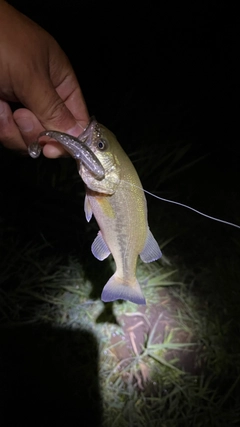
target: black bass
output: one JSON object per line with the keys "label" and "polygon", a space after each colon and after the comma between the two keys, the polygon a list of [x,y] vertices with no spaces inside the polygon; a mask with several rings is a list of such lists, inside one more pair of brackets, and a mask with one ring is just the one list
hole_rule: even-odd
{"label": "black bass", "polygon": [[[70,134],[67,145],[69,153],[75,158],[81,158],[78,162],[80,175],[86,185],[86,194],[84,208],[87,221],[91,220],[93,214],[99,226],[100,230],[91,247],[93,255],[99,260],[103,260],[112,254],[116,264],[116,271],[106,284],[102,292],[101,299],[105,302],[113,301],[119,299],[128,300],[137,304],[147,304],[143,295],[136,274],[137,259],[139,255],[143,262],[153,262],[161,257],[161,251],[148,226],[146,199],[137,173],[131,161],[121,147],[113,133],[92,118],[90,123],[83,133],[79,136],[80,150],[80,156],[78,156],[78,149],[75,139],[73,145]],[[91,165],[81,160],[84,142],[92,153],[92,159],[97,159],[104,169],[104,173],[94,174]],[[56,132],[51,131],[41,133],[57,139],[61,143],[61,138],[56,138]]]}
{"label": "black bass", "polygon": [[112,254],[116,264],[116,271],[103,288],[101,299],[106,302],[119,299],[128,300],[137,304],[142,304],[146,303],[136,276],[136,267],[138,256],[145,262],[153,262],[162,256],[160,249],[149,228],[147,218],[147,206],[145,196],[137,173],[131,161],[121,147],[113,133],[93,119],[87,131],[90,143],[89,147],[99,160],[105,171],[105,177],[100,181],[95,179],[83,163],[80,167],[80,174],[86,185],[85,210],[86,218],[89,222],[93,213],[100,229],[92,245],[92,253],[97,259],[102,260]]}

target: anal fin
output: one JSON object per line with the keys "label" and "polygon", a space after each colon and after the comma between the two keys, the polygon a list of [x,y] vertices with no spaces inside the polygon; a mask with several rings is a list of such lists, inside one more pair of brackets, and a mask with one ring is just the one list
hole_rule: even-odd
{"label": "anal fin", "polygon": [[140,254],[140,258],[141,258],[143,262],[148,263],[156,260],[162,257],[162,253],[157,242],[153,236],[149,228],[148,230],[148,234],[145,243],[145,245],[141,253]]}

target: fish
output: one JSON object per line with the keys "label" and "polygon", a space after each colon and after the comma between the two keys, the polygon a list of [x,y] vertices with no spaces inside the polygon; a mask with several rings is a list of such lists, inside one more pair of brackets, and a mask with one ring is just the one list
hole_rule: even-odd
{"label": "fish", "polygon": [[[88,126],[82,134],[78,137],[80,141],[85,143],[99,161],[104,170],[104,176],[99,179],[93,174],[89,164],[78,160],[78,171],[86,187],[84,206],[85,215],[88,223],[94,215],[99,227],[99,231],[91,246],[92,253],[100,262],[112,254],[116,266],[116,271],[104,286],[101,296],[102,302],[111,302],[119,299],[129,301],[138,304],[147,304],[136,276],[136,270],[138,255],[146,263],[158,260],[162,255],[159,245],[151,233],[148,223],[146,198],[139,178],[135,168],[112,132],[97,122],[93,116]],[[76,156],[77,144],[75,140],[74,147],[70,139],[68,146],[69,154],[74,150]]]}

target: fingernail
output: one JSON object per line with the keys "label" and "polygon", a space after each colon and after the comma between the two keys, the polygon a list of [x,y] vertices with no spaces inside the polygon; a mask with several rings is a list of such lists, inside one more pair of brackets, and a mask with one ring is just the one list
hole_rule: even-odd
{"label": "fingernail", "polygon": [[14,121],[16,121],[18,128],[19,126],[20,131],[25,132],[29,132],[33,130],[33,125],[32,121],[27,118],[22,118],[24,117],[18,119]]}
{"label": "fingernail", "polygon": [[73,128],[67,130],[69,131],[65,132],[68,133],[70,135],[78,137],[83,131],[84,130],[84,126],[83,125],[79,123],[80,124],[76,124]]}

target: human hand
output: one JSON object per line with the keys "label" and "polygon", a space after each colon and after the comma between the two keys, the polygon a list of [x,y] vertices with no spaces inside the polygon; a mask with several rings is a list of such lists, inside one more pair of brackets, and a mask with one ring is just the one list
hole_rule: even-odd
{"label": "human hand", "polygon": [[[52,36],[32,21],[4,1],[0,0],[0,128],[0,140],[4,146],[27,153],[27,147],[31,142],[36,141],[40,132],[44,130],[58,130],[76,136],[80,134],[89,121],[89,117],[86,105],[76,77],[68,59]],[[57,157],[64,153],[64,149],[57,142],[49,142],[43,147],[43,152],[46,157]],[[8,103],[9,101],[22,103],[25,108],[17,109],[13,114]]]}

